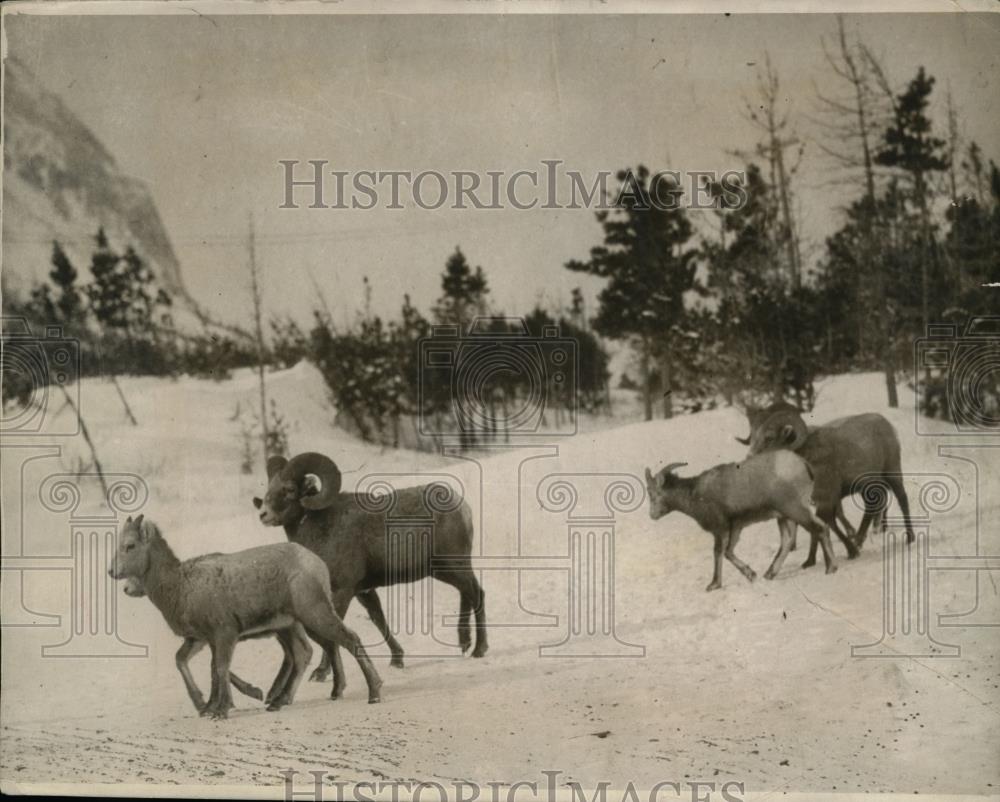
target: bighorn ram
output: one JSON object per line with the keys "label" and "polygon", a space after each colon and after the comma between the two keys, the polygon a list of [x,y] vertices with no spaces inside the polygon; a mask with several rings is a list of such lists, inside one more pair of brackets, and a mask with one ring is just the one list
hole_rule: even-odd
{"label": "bighorn ram", "polygon": [[[236,643],[242,638],[265,633],[279,634],[292,650],[300,633],[291,632],[298,624],[327,651],[341,644],[353,651],[368,682],[369,702],[379,702],[381,681],[356,634],[346,627],[334,611],[326,568],[318,557],[297,544],[273,544],[230,554],[212,555],[181,562],[174,554],[154,524],[140,517],[126,521],[109,573],[115,579],[134,578],[162,614],[173,631],[185,639],[175,658],[190,698],[201,714],[226,719],[232,706],[229,666]],[[212,689],[207,705],[188,668],[189,658],[206,642],[212,650]],[[298,654],[282,691],[292,695],[307,665]]]}
{"label": "bighorn ram", "polygon": [[[856,557],[872,520],[879,514],[881,503],[878,492],[869,492],[882,484],[889,485],[902,511],[909,543],[914,539],[909,513],[908,499],[902,482],[899,440],[893,427],[881,414],[869,413],[841,418],[817,427],[808,428],[797,409],[783,402],[750,417],[751,435],[747,440],[737,439],[749,445],[751,455],[777,449],[790,449],[806,459],[815,474],[814,499],[818,516],[832,528],[845,545],[851,558]],[[841,531],[837,524],[838,511],[842,519],[841,498],[860,491],[865,499],[866,509],[856,540]],[[814,539],[805,567],[815,564],[816,543]]]}
{"label": "bighorn ram", "polygon": [[[269,485],[264,499],[253,498],[263,524],[283,527],[289,540],[307,547],[321,557],[328,568],[335,610],[343,618],[353,597],[367,598],[366,609],[388,640],[389,632],[375,588],[403,582],[412,582],[431,576],[456,588],[461,595],[458,638],[463,653],[471,646],[470,615],[475,611],[477,632],[473,657],[483,657],[488,650],[484,593],[471,566],[473,532],[471,512],[465,500],[449,505],[455,494],[447,485],[436,483],[396,491],[391,513],[406,518],[427,518],[430,536],[407,544],[390,545],[387,506],[376,496],[340,492],[342,475],[333,461],[320,453],[306,452],[290,459],[271,457],[267,463]],[[337,649],[332,650],[335,694],[345,686]],[[312,678],[324,677],[330,662],[327,654]],[[401,665],[402,651],[396,643],[393,661]]]}
{"label": "bighorn ram", "polygon": [[756,578],[755,572],[733,554],[743,527],[749,524],[777,517],[781,533],[781,545],[764,577],[771,580],[777,574],[791,547],[791,523],[802,525],[822,542],[827,574],[837,571],[827,528],[810,509],[813,481],[811,471],[803,459],[787,451],[777,451],[749,458],[743,462],[716,466],[694,477],[680,478],[672,472],[687,463],[672,463],[655,475],[647,468],[645,474],[650,503],[650,516],[655,520],[676,509],[695,519],[700,526],[714,536],[714,577],[706,589],[710,591],[721,587],[722,560],[723,554],[750,582]]}
{"label": "bighorn ram", "polygon": [[[312,657],[312,648],[305,631],[301,625],[297,623],[287,630],[275,633],[284,651],[284,660],[266,697],[260,689],[241,678],[234,672],[229,673],[229,681],[235,688],[248,697],[264,701],[270,712],[292,703],[300,680]],[[126,595],[136,598],[145,596],[145,589],[136,577],[127,577],[124,589]],[[204,707],[200,691],[192,699],[200,713]],[[239,640],[267,637],[270,632],[263,632],[242,636]],[[187,654],[185,663],[204,646],[204,642],[198,642],[195,648]],[[219,552],[195,558],[218,557]]]}

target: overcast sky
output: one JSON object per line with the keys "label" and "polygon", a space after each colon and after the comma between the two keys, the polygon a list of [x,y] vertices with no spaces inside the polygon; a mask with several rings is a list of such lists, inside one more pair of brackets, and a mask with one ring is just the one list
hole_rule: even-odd
{"label": "overcast sky", "polygon": [[[588,210],[284,210],[281,159],[324,159],[341,170],[531,170],[552,157],[585,174],[643,163],[653,168],[726,170],[743,166],[726,151],[753,146],[756,134],[740,114],[743,96],[753,93],[758,66],[768,50],[794,116],[813,112],[815,85],[830,82],[820,44],[837,32],[833,16],[364,16],[206,17],[190,16],[124,17],[8,17],[8,47],[100,137],[125,172],[148,181],[194,296],[230,319],[245,315],[246,220],[253,211],[268,308],[303,317],[315,299],[310,273],[341,315],[358,308],[362,275],[371,277],[376,311],[395,311],[406,291],[425,311],[437,295],[444,261],[457,244],[489,275],[494,304],[508,312],[525,310],[536,300],[566,303],[571,287],[581,283],[592,293],[601,283],[564,270],[565,260],[584,257],[601,232]],[[1000,162],[997,89],[1000,19],[981,15],[849,16],[848,23],[881,55],[893,81],[902,85],[922,63],[935,78],[938,121],[949,85],[965,132]],[[808,143],[796,183],[799,210],[813,256],[836,222],[839,197],[824,185],[826,164],[808,138],[815,130],[802,118],[797,129]]]}

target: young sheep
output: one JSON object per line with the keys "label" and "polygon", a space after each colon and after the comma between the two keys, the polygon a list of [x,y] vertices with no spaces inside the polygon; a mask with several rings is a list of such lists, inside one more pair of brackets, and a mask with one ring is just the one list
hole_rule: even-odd
{"label": "young sheep", "polygon": [[[274,632],[286,640],[288,648],[294,648],[294,629],[298,624],[327,651],[340,644],[354,653],[368,684],[370,703],[378,702],[381,680],[356,634],[345,626],[333,608],[326,565],[313,553],[294,543],[273,544],[230,554],[212,555],[181,562],[174,554],[154,524],[139,518],[126,520],[109,573],[115,579],[135,578],[174,632],[185,639],[175,658],[188,693],[199,711],[216,719],[226,718],[233,705],[229,687],[231,658],[237,641],[244,637]],[[189,658],[206,642],[212,650],[212,688],[208,704],[204,703],[188,667]],[[297,657],[284,687],[294,693],[306,665]]]}
{"label": "young sheep", "polygon": [[[298,684],[312,657],[312,648],[304,628],[297,623],[286,631],[275,633],[284,651],[283,663],[266,696],[260,689],[239,677],[235,672],[229,672],[229,680],[232,686],[248,697],[265,702],[268,711],[274,711],[292,703]],[[141,583],[136,577],[130,577],[126,580],[124,591],[129,597],[138,598],[146,595]],[[201,713],[204,707],[203,697],[199,691],[191,697],[196,709]],[[241,637],[240,640],[268,637],[271,633],[264,632]],[[197,646],[186,655],[188,660],[204,647],[205,642],[198,642]],[[197,558],[220,556],[215,553]]]}
{"label": "young sheep", "polygon": [[810,508],[813,480],[808,464],[790,451],[776,451],[749,458],[744,462],[716,466],[695,477],[680,478],[672,472],[687,463],[672,463],[654,476],[648,467],[645,472],[650,505],[650,517],[655,520],[674,510],[683,512],[696,520],[699,525],[714,536],[714,573],[706,591],[721,588],[722,559],[723,555],[751,582],[756,578],[755,572],[733,554],[743,527],[749,524],[777,517],[781,533],[781,545],[764,578],[771,579],[776,576],[791,547],[791,522],[801,525],[820,540],[823,548],[827,574],[837,571],[827,528]]}

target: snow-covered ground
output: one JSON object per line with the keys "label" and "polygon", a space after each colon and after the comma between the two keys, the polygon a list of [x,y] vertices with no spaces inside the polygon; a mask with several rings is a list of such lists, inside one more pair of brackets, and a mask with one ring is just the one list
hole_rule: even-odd
{"label": "snow-covered ground", "polygon": [[[917,435],[911,394],[902,387],[902,408],[886,411],[879,375],[836,376],[821,386],[814,421],[862,411],[882,410],[900,432],[911,505],[928,532],[930,633],[939,646],[960,646],[958,657],[927,656],[927,637],[889,640],[887,658],[852,657],[852,647],[879,642],[884,627],[882,538],[876,533],[859,559],[847,562],[838,543],[839,573],[800,569],[805,537],[776,580],[749,583],[727,562],[721,592],[703,591],[711,573],[711,538],[678,513],[653,523],[642,498],[642,469],[682,460],[691,472],[744,455],[732,436],[746,434],[746,421],[736,409],[723,409],[654,422],[587,421],[578,435],[462,458],[366,446],[336,429],[321,378],[306,364],[269,376],[269,392],[290,424],[290,449],[327,452],[342,467],[347,486],[383,477],[400,486],[443,475],[460,484],[475,511],[491,648],[484,660],[462,659],[455,644],[456,591],[433,582],[433,606],[420,608],[426,585],[379,593],[408,655],[405,670],[392,669],[377,632],[356,604],[346,618],[369,645],[385,681],[382,705],[367,706],[360,671],[349,657],[347,695],[331,703],[328,684],[304,683],[294,705],[274,714],[242,696],[227,723],[201,720],[192,709],[172,659],[179,642],[148,600],[127,598],[114,583],[119,640],[148,647],[147,657],[65,658],[41,650],[69,639],[71,627],[70,512],[47,509],[39,500],[44,479],[90,458],[82,438],[24,438],[3,455],[3,555],[25,555],[4,567],[49,566],[40,555],[53,555],[52,570],[3,571],[2,777],[8,782],[117,782],[272,786],[281,793],[280,770],[326,770],[330,780],[543,781],[542,770],[561,771],[559,782],[648,788],[662,781],[743,782],[748,792],[806,791],[995,794],[1000,786],[1000,628],[1000,607],[995,572],[975,572],[957,559],[1000,554],[996,454],[988,448],[943,448],[970,438]],[[257,404],[255,376],[241,372],[226,382],[140,378],[121,382],[139,425],[129,425],[113,385],[89,379],[81,387],[81,407],[106,472],[140,474],[150,490],[144,507],[181,558],[284,540],[283,530],[260,526],[249,500],[264,489],[262,471],[242,476],[239,414]],[[586,635],[587,605],[582,606],[583,633],[572,632],[574,602],[590,598],[577,580],[592,568],[600,592],[604,542],[613,554],[614,594],[596,596],[614,611],[614,636]],[[241,643],[233,670],[265,688],[281,661],[275,641]],[[777,526],[766,522],[744,532],[739,555],[762,574],[777,545]],[[578,561],[569,557],[570,529],[583,533],[584,552]],[[576,507],[560,507],[561,496],[559,481],[577,489]],[[208,687],[208,656],[193,661],[199,684]],[[9,626],[25,619],[54,626]],[[420,609],[428,610],[429,633],[421,626]],[[92,512],[85,497],[75,515]],[[940,622],[939,614],[972,614]],[[598,551],[585,550],[591,531]]]}

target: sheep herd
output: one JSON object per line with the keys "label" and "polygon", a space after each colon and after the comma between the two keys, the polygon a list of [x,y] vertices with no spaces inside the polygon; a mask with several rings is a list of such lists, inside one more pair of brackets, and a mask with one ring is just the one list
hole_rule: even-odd
{"label": "sheep herd", "polygon": [[[381,679],[356,634],[342,620],[356,596],[387,641],[395,667],[403,666],[403,651],[388,626],[375,588],[432,577],[456,588],[460,593],[459,646],[479,658],[488,650],[484,592],[472,568],[473,524],[470,506],[447,485],[436,483],[395,491],[385,496],[341,492],[341,475],[333,460],[312,451],[292,458],[272,457],[267,462],[268,487],[264,497],[252,499],[263,525],[284,527],[288,541],[228,554],[210,554],[180,562],[156,526],[141,515],[125,522],[108,574],[125,581],[128,596],[148,596],[183,642],[175,659],[191,701],[201,715],[224,719],[233,705],[230,685],[274,710],[291,703],[312,657],[310,639],[321,646],[324,659],[311,678],[324,680],[332,668],[334,700],[342,695],[345,682],[339,647],[349,648],[365,676],[370,704],[380,700]],[[679,477],[674,471],[686,463],[672,463],[655,474],[645,469],[650,515],[655,520],[676,509],[691,517],[714,537],[714,572],[707,591],[721,588],[723,556],[752,582],[757,574],[734,554],[743,526],[777,517],[781,544],[764,578],[773,579],[794,545],[797,525],[809,530],[811,541],[806,567],[814,565],[817,546],[822,547],[827,574],[837,569],[828,531],[833,529],[851,557],[857,556],[873,521],[885,526],[884,509],[891,490],[901,510],[909,542],[914,539],[902,477],[899,440],[892,425],[880,414],[865,414],[841,418],[816,427],[807,426],[797,408],[784,402],[747,412],[750,424],[749,455],[743,462],[716,466],[694,477]],[[229,670],[237,642],[273,634],[285,652],[282,664],[266,696]],[[385,535],[389,514],[431,517],[426,536],[401,548]],[[207,703],[192,677],[188,660],[207,643],[212,653],[211,691]],[[855,493],[861,493],[866,509],[857,533],[843,515],[842,498]]]}

